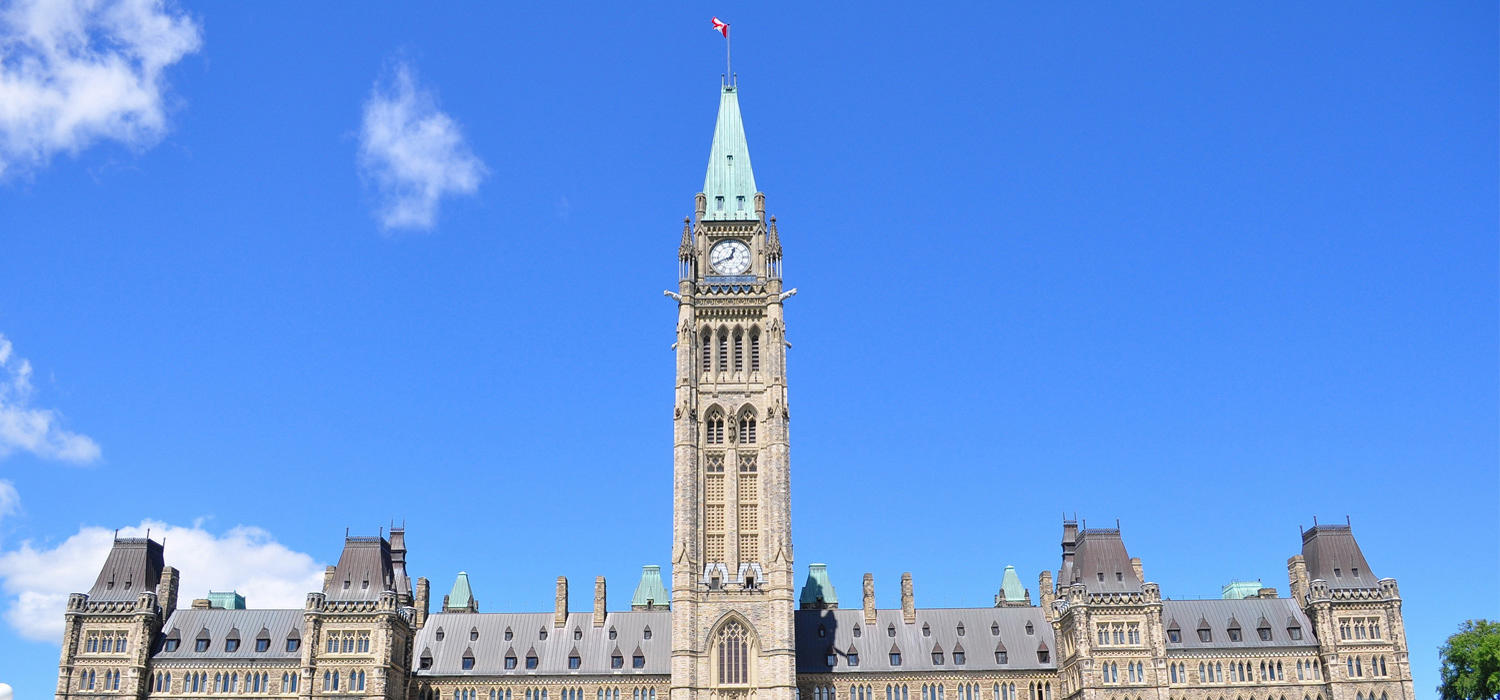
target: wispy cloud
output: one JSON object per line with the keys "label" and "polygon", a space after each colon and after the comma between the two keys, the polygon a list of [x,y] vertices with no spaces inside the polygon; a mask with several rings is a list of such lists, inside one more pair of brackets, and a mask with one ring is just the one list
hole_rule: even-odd
{"label": "wispy cloud", "polygon": [[90,437],[64,430],[60,425],[60,416],[56,411],[32,406],[31,399],[34,392],[31,382],[32,368],[28,360],[15,355],[11,342],[0,334],[0,459],[18,450],[29,452],[39,457],[78,463],[92,462],[100,456],[100,448]]}
{"label": "wispy cloud", "polygon": [[139,149],[155,144],[166,130],[164,70],[201,47],[200,27],[190,18],[167,7],[163,0],[20,0],[0,5],[0,176],[45,164],[57,152],[75,153],[99,140],[114,140]]}
{"label": "wispy cloud", "polygon": [[380,200],[377,216],[385,229],[409,229],[430,230],[435,225],[439,202],[447,194],[474,194],[487,169],[465,143],[459,124],[438,108],[435,95],[418,85],[413,69],[405,63],[398,63],[388,78],[377,81],[364,107],[360,139],[359,162],[362,173],[377,187]]}
{"label": "wispy cloud", "polygon": [[0,480],[0,520],[19,511],[20,503],[19,495],[13,484],[9,481],[5,480]]}
{"label": "wispy cloud", "polygon": [[[322,567],[309,555],[289,549],[260,528],[240,526],[218,535],[194,525],[186,527],[145,520],[139,526],[122,529],[119,536],[143,537],[149,527],[152,539],[165,540],[167,564],[181,571],[179,607],[187,607],[193,598],[204,597],[209,590],[235,590],[246,596],[248,602],[256,608],[302,608],[307,593],[322,589]],[[53,548],[37,547],[26,541],[16,550],[0,553],[0,590],[6,595],[5,619],[18,634],[29,639],[54,642],[61,637],[64,607],[69,593],[87,591],[93,584],[111,546],[115,531],[104,527],[86,526]]]}

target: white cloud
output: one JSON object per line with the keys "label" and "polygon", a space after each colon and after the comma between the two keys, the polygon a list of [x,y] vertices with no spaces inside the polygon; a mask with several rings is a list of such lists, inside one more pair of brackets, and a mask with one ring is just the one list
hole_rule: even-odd
{"label": "white cloud", "polygon": [[7,480],[0,479],[0,518],[14,514],[18,511],[20,502],[19,495],[13,484]]}
{"label": "white cloud", "polygon": [[8,684],[4,683],[0,683],[0,700],[13,700],[13,688]]}
{"label": "white cloud", "polygon": [[[261,528],[238,526],[218,536],[199,527],[174,526],[145,520],[137,527],[120,529],[120,537],[142,537],[149,528],[152,539],[165,542],[165,563],[180,570],[179,607],[188,607],[193,598],[204,597],[209,590],[236,590],[245,596],[249,605],[258,608],[301,608],[308,592],[321,590],[323,568],[310,555],[290,550]],[[28,540],[17,549],[0,554],[0,589],[7,598],[4,618],[22,637],[55,642],[61,635],[64,609],[69,593],[89,591],[110,549],[115,532],[107,528],[86,526],[53,548],[35,548]]]}
{"label": "white cloud", "polygon": [[32,369],[29,361],[14,355],[11,342],[0,333],[0,459],[17,450],[24,450],[43,458],[82,463],[94,461],[100,456],[100,447],[89,437],[60,428],[60,416],[56,411],[30,406],[33,389],[30,380]]}
{"label": "white cloud", "polygon": [[431,229],[435,224],[439,200],[446,194],[473,194],[486,172],[485,166],[471,151],[465,142],[458,123],[438,109],[434,95],[418,86],[412,69],[404,63],[397,65],[389,82],[377,81],[364,107],[360,140],[359,162],[363,175],[375,183],[381,200],[378,215],[383,228]]}
{"label": "white cloud", "polygon": [[190,18],[167,8],[163,0],[19,0],[0,5],[0,176],[11,170],[44,164],[58,151],[76,152],[101,139],[112,139],[140,149],[155,143],[166,130],[163,70],[201,47],[200,27]]}

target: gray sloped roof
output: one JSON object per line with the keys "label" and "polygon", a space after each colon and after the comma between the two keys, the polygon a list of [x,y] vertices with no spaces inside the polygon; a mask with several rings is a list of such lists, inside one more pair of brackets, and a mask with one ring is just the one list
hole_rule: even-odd
{"label": "gray sloped roof", "polygon": [[1378,579],[1370,569],[1349,526],[1321,524],[1303,532],[1303,543],[1302,552],[1310,579],[1324,579],[1331,588],[1379,588]]}
{"label": "gray sloped roof", "polygon": [[[1249,598],[1245,599],[1163,600],[1163,626],[1169,630],[1174,622],[1181,631],[1180,642],[1167,641],[1168,650],[1235,649],[1287,647],[1317,647],[1317,641],[1312,624],[1292,599],[1285,598]],[[1230,641],[1228,631],[1231,619],[1238,621],[1241,632],[1241,642]],[[1271,638],[1268,642],[1260,639],[1258,626],[1262,619],[1267,622],[1271,632]],[[1211,634],[1211,642],[1202,642],[1197,632],[1201,622],[1206,622]],[[1293,623],[1301,629],[1302,639],[1293,641],[1288,632]]]}
{"label": "gray sloped roof", "polygon": [[382,592],[395,590],[395,573],[388,541],[381,537],[346,537],[346,542],[333,575],[325,587],[324,592],[328,600],[355,601],[377,601]]}
{"label": "gray sloped roof", "polygon": [[[287,652],[285,640],[295,634],[299,638],[303,636],[304,612],[299,609],[183,609],[174,611],[163,626],[161,638],[165,640],[175,633],[180,642],[176,650],[169,652],[159,646],[152,654],[153,661],[181,660],[186,661],[229,659],[283,659],[294,661],[300,658],[300,651]],[[236,632],[240,641],[239,649],[226,653],[224,641],[232,632]],[[255,642],[263,630],[271,641],[268,649],[263,652],[255,652]],[[210,643],[208,651],[197,653],[195,642],[205,630]]]}
{"label": "gray sloped roof", "polygon": [[[1054,655],[1045,663],[1038,661],[1037,650],[1043,643],[1047,649],[1055,649],[1053,631],[1040,608],[1030,607],[917,609],[915,624],[905,624],[900,610],[878,610],[874,626],[866,625],[862,609],[798,610],[795,618],[798,673],[878,673],[882,672],[1025,670],[1056,669]],[[931,653],[938,644],[945,652],[943,666],[933,665]],[[889,655],[893,645],[901,651],[902,665],[891,667]],[[994,651],[1002,643],[1007,653],[1007,664],[997,664]],[[850,667],[846,656],[851,646],[859,652],[859,665]],[[961,646],[967,661],[961,666],[954,663],[952,652]],[[831,669],[826,662],[830,650],[837,656]],[[1024,629],[1029,621],[1034,631],[1029,636]],[[960,622],[965,630],[963,637],[956,632]],[[927,625],[931,636],[923,636],[923,625]],[[999,636],[992,634],[992,626],[998,624]],[[887,632],[893,625],[896,631],[894,639]],[[861,627],[861,636],[854,636],[854,628]]]}
{"label": "gray sloped roof", "polygon": [[1077,582],[1086,586],[1087,590],[1094,593],[1133,592],[1142,590],[1142,583],[1137,577],[1118,529],[1087,529],[1079,532],[1071,575],[1075,581],[1061,581],[1062,586]]}
{"label": "gray sloped roof", "polygon": [[[420,676],[464,676],[487,675],[527,676],[632,675],[670,674],[671,632],[671,612],[664,611],[620,611],[607,614],[604,627],[593,627],[591,612],[571,613],[564,628],[553,627],[554,613],[442,613],[431,615],[417,635],[413,648],[412,668]],[[610,658],[617,647],[624,658],[624,669],[610,668]],[[471,650],[475,658],[474,669],[466,671],[461,668],[465,650]],[[631,658],[638,648],[645,658],[645,669],[632,668]],[[515,669],[505,670],[503,660],[510,649],[519,660]],[[568,657],[575,648],[579,652],[581,669],[568,669]],[[532,649],[538,657],[538,669],[525,669],[525,658]],[[429,670],[418,669],[424,651],[431,653],[434,662]],[[508,642],[503,635],[507,627],[514,633]],[[652,639],[643,638],[647,626],[652,630]],[[470,633],[475,628],[479,633],[478,640],[472,640]],[[616,630],[616,639],[608,639],[610,628]],[[548,632],[545,640],[539,639],[539,630]],[[436,638],[439,629],[444,633],[442,642]],[[581,633],[581,639],[574,639],[575,628]]]}
{"label": "gray sloped roof", "polygon": [[141,591],[155,592],[164,568],[164,556],[163,545],[147,538],[116,538],[94,585],[88,593],[91,600],[108,602],[117,601],[134,601]]}

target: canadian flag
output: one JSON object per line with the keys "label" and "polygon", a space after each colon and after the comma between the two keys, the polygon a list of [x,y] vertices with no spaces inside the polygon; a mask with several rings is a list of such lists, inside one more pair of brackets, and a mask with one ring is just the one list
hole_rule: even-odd
{"label": "canadian flag", "polygon": [[716,17],[712,17],[712,26],[714,30],[722,34],[727,39],[729,31],[729,24],[720,20]]}

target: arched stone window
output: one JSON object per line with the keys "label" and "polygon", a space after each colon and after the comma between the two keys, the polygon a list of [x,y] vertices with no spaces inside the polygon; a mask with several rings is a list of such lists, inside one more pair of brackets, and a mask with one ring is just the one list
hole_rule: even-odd
{"label": "arched stone window", "polygon": [[731,620],[719,630],[715,642],[717,657],[717,676],[719,685],[743,685],[748,683],[749,675],[749,643],[747,631],[739,620]]}
{"label": "arched stone window", "polygon": [[705,442],[709,444],[723,444],[725,435],[725,422],[723,413],[716,408],[710,411],[705,418]]}
{"label": "arched stone window", "polygon": [[750,352],[750,371],[757,372],[761,370],[760,337],[760,332],[758,327],[752,327],[749,332]]}
{"label": "arched stone window", "polygon": [[706,327],[702,330],[700,342],[701,362],[701,372],[708,373],[712,371],[712,334],[709,328]]}
{"label": "arched stone window", "polygon": [[733,363],[732,367],[735,372],[740,372],[744,371],[744,332],[742,328],[736,327],[733,332]]}
{"label": "arched stone window", "polygon": [[747,410],[745,413],[741,414],[739,422],[738,441],[742,443],[752,444],[756,442],[757,427],[755,415],[751,412]]}

